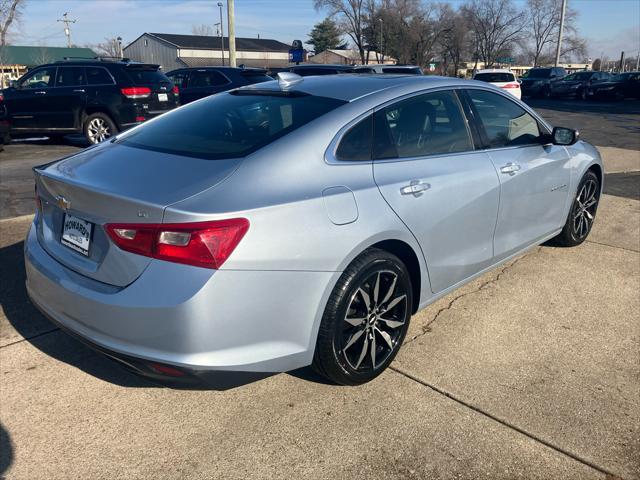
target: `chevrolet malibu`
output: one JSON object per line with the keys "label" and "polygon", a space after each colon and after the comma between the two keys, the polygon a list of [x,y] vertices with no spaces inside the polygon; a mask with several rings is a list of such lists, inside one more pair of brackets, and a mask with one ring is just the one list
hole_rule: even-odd
{"label": "chevrolet malibu", "polygon": [[508,93],[487,83],[435,77],[341,75],[303,78],[289,72],[279,74],[279,80],[245,87],[196,101],[70,157],[35,168],[37,212],[25,243],[28,294],[39,309],[55,323],[102,352],[151,378],[212,379],[246,378],[311,365],[333,382],[352,385],[372,380],[392,362],[403,342],[412,315],[432,302],[535,245],[551,240],[564,247],[583,243],[593,225],[602,185],[602,164],[598,151],[568,128],[552,128],[532,110]]}

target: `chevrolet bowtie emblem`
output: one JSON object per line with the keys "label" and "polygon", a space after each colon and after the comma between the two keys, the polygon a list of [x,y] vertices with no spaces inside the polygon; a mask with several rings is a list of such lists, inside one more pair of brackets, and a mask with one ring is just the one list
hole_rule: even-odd
{"label": "chevrolet bowtie emblem", "polygon": [[65,196],[57,195],[55,199],[57,204],[59,208],[66,211],[67,210],[71,207],[71,202],[64,197]]}

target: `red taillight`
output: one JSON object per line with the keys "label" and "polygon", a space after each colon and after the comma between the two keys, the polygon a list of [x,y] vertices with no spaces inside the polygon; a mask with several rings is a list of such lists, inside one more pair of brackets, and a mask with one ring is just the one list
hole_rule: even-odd
{"label": "red taillight", "polygon": [[143,116],[136,116],[135,119],[136,122],[143,122],[145,121],[145,117]]}
{"label": "red taillight", "polygon": [[126,251],[158,259],[179,263],[214,269],[220,268],[234,250],[249,228],[249,220],[242,218],[204,222],[177,224],[106,224],[105,228],[110,237],[117,246]]}
{"label": "red taillight", "polygon": [[178,95],[179,95],[179,87],[176,85],[174,85],[172,89],[173,94]]}
{"label": "red taillight", "polygon": [[2,93],[0,93],[0,103],[4,101],[4,97]]}
{"label": "red taillight", "polygon": [[127,97],[132,99],[139,98],[143,98],[148,97],[151,93],[151,89],[147,87],[126,87],[121,89],[121,93]]}
{"label": "red taillight", "polygon": [[514,88],[520,88],[520,85],[517,83],[510,83],[502,86],[501,88],[509,89]]}

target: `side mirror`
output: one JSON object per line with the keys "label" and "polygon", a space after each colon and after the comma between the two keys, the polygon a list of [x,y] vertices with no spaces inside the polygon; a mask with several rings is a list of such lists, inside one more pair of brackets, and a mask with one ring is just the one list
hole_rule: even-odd
{"label": "side mirror", "polygon": [[579,139],[579,131],[568,128],[562,127],[554,127],[551,135],[553,144],[558,145],[564,145],[566,146],[575,144]]}

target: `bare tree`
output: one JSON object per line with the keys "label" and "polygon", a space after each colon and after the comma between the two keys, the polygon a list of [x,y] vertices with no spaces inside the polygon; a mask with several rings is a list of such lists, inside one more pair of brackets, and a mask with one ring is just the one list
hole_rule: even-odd
{"label": "bare tree", "polygon": [[193,35],[204,36],[216,36],[220,33],[216,34],[212,25],[202,24],[200,25],[193,25],[191,29]]}
{"label": "bare tree", "polygon": [[41,43],[31,56],[31,61],[36,65],[40,65],[44,64],[49,63],[53,60],[49,54],[47,46]]}
{"label": "bare tree", "polygon": [[461,8],[474,34],[476,54],[482,59],[486,67],[491,67],[499,56],[510,53],[521,39],[526,19],[525,13],[514,6],[512,0],[470,0]]}
{"label": "bare tree", "polygon": [[0,46],[6,45],[11,26],[20,19],[25,0],[0,0]]}
{"label": "bare tree", "polygon": [[361,62],[364,64],[366,60],[365,55],[365,38],[364,34],[365,22],[364,0],[314,0],[314,7],[318,10],[325,8],[329,11],[329,16],[338,18],[338,24],[342,31],[352,39],[359,52]]}
{"label": "bare tree", "polygon": [[454,10],[446,3],[442,8],[442,20],[444,24],[444,28],[438,42],[440,46],[444,64],[445,64],[444,73],[449,74],[447,65],[450,59],[453,69],[452,75],[456,77],[462,61],[470,54],[471,36],[468,24],[465,17],[459,12]]}
{"label": "bare tree", "polygon": [[120,58],[120,45],[118,39],[113,37],[105,37],[103,42],[95,44],[91,44],[85,45],[93,50],[100,56],[116,58]]}
{"label": "bare tree", "polygon": [[[524,47],[532,58],[534,66],[552,62],[557,42],[560,23],[562,0],[527,0],[527,10],[529,14],[526,31],[527,35]],[[586,42],[578,36],[575,24],[578,15],[577,11],[568,7],[565,12],[564,27],[564,39],[561,51],[561,56],[584,56],[586,49]]]}

